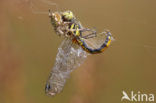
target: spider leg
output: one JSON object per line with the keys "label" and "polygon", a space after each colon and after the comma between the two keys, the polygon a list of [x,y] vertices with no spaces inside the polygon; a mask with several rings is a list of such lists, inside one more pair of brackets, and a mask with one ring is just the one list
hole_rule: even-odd
{"label": "spider leg", "polygon": [[82,33],[87,31],[91,31],[93,33],[90,33],[84,36],[80,35],[81,38],[87,39],[92,38],[97,36],[96,33],[97,32],[90,29],[84,28],[82,29],[68,29],[68,32],[71,32],[69,31],[73,32],[78,30]]}

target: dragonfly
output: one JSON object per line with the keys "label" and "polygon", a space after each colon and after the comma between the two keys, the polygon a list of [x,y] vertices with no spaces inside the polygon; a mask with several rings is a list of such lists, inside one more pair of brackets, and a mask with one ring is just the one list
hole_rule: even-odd
{"label": "dragonfly", "polygon": [[51,20],[51,23],[57,35],[65,37],[58,49],[58,53],[57,54],[55,63],[53,68],[51,71],[45,87],[45,91],[47,95],[54,96],[57,94],[59,94],[63,89],[67,79],[68,79],[72,71],[77,68],[84,62],[88,55],[93,54],[97,54],[101,53],[107,48],[108,48],[113,38],[111,33],[109,31],[105,31],[97,34],[96,31],[96,30],[85,28],[82,25],[76,18],[72,12],[73,11],[55,12],[51,12],[51,10],[49,10],[49,16]]}

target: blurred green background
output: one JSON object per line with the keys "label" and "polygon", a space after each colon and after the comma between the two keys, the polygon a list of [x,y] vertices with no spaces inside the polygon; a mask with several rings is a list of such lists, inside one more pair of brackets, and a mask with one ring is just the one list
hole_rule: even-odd
{"label": "blurred green background", "polygon": [[72,10],[75,15],[81,22],[84,26],[89,28],[96,27],[97,31],[101,32],[105,29],[110,29],[115,39],[115,40],[109,48],[104,53],[95,55],[90,55],[83,65],[82,65],[73,72],[68,80],[62,93],[54,97],[46,96],[44,90],[46,81],[53,66],[57,52],[57,49],[63,38],[58,37],[54,32],[47,14],[37,14],[33,12],[34,10],[40,12],[47,12],[49,8],[56,10],[54,6],[49,5],[48,3],[44,3],[40,0],[1,0],[0,3],[0,103],[121,103],[122,91],[124,90],[129,93],[133,90],[137,93],[139,91],[142,93],[151,93],[156,94],[156,21],[156,0],[50,0],[53,2],[58,4],[60,10]]}

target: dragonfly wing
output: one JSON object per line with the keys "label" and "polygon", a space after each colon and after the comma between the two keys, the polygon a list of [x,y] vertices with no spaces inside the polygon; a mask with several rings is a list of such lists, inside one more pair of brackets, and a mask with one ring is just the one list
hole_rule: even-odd
{"label": "dragonfly wing", "polygon": [[46,93],[46,94],[51,95],[52,95],[52,96],[61,92],[66,82],[66,80],[69,76],[71,72],[82,64],[87,56],[87,53],[78,45],[73,43],[71,39],[67,38],[62,42],[62,43],[58,49],[58,53],[56,57],[56,61],[54,66],[51,72],[48,81],[47,79],[46,89],[45,87]]}

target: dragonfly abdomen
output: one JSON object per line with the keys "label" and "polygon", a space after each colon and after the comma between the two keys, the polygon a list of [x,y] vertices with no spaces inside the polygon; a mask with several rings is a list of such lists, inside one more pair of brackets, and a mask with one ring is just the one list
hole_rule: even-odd
{"label": "dragonfly abdomen", "polygon": [[110,44],[111,40],[111,35],[109,31],[105,41],[100,47],[95,49],[88,47],[88,46],[85,42],[81,37],[77,37],[77,41],[80,46],[86,51],[92,54],[102,53]]}

